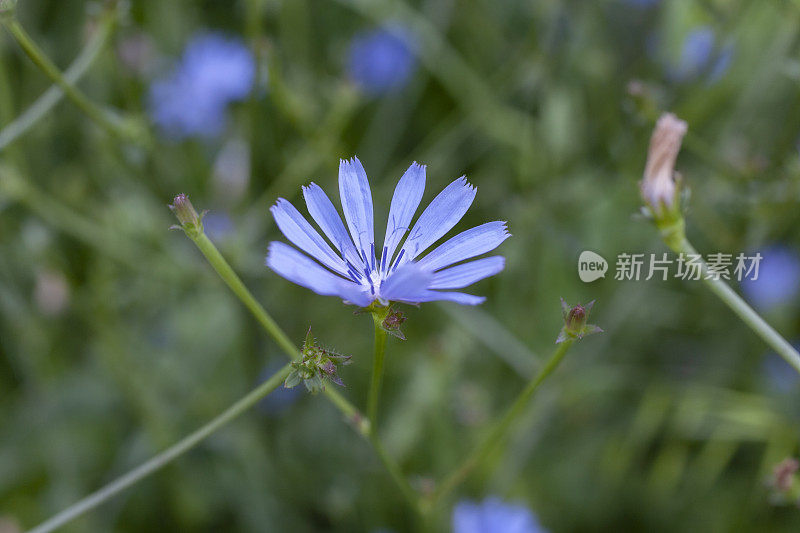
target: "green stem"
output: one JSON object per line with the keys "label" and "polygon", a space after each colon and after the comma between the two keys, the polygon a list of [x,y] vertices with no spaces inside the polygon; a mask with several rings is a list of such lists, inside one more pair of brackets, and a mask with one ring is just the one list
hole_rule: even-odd
{"label": "green stem", "polygon": [[428,504],[428,509],[434,508],[438,502],[445,497],[454,489],[478,466],[484,461],[505,436],[514,423],[524,411],[531,398],[543,382],[557,367],[575,340],[570,339],[559,344],[553,354],[536,376],[532,379],[499,421],[493,426],[487,435],[479,444],[465,459],[458,468],[448,475],[433,494]]}
{"label": "green stem", "polygon": [[204,426],[187,436],[171,447],[119,478],[97,491],[89,495],[31,530],[30,533],[44,533],[52,531],[58,528],[99,505],[144,478],[162,468],[188,451],[222,427],[243,413],[276,388],[283,382],[291,369],[291,364],[287,364],[282,369]]}
{"label": "green stem", "polygon": [[372,374],[368,400],[368,407],[367,411],[370,424],[375,432],[377,429],[377,418],[379,398],[382,384],[386,342],[387,340],[387,332],[382,328],[382,323],[386,315],[374,311],[372,315],[374,323],[374,353]]}
{"label": "green stem", "polygon": [[[63,97],[64,91],[57,86],[52,86],[24,112],[12,122],[8,123],[0,133],[0,151],[4,148],[25,133],[50,111]],[[117,14],[115,10],[110,10],[100,21],[99,26],[88,43],[75,60],[64,73],[63,78],[65,82],[71,86],[79,80],[99,56],[110,36],[115,24]]]}
{"label": "green stem", "polygon": [[[773,328],[757,313],[728,285],[718,277],[712,276],[707,276],[708,268],[705,262],[701,260],[701,267],[703,280],[712,292],[718,297],[753,331],[792,366],[800,374],[800,353],[782,336]],[[667,238],[666,243],[677,253],[700,256],[685,236],[671,242]]]}
{"label": "green stem", "polygon": [[[186,232],[220,276],[282,348],[290,358],[294,359],[300,355],[298,350],[291,342],[288,337],[266,311],[255,299],[214,245],[202,232],[197,235]],[[373,445],[380,460],[414,511],[420,513],[419,501],[414,491],[402,475],[400,468],[384,450],[375,432],[374,426],[347,400],[331,387],[326,387],[324,392],[327,397],[345,416],[363,438]]]}
{"label": "green stem", "polygon": [[118,118],[94,104],[87,96],[66,79],[55,65],[43,52],[14,17],[0,17],[3,24],[32,62],[54,83],[58,86],[71,101],[96,123],[112,134],[123,138],[128,136],[128,131],[123,127]]}

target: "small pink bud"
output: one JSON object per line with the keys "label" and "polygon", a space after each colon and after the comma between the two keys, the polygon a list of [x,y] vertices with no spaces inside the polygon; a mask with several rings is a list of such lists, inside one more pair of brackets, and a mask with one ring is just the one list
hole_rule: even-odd
{"label": "small pink bud", "polygon": [[674,114],[666,113],[661,116],[657,122],[650,141],[646,166],[640,188],[643,200],[651,209],[655,217],[662,214],[664,209],[672,210],[676,202],[677,194],[674,168],[677,156],[681,147],[682,140],[688,129],[687,123],[677,118]]}

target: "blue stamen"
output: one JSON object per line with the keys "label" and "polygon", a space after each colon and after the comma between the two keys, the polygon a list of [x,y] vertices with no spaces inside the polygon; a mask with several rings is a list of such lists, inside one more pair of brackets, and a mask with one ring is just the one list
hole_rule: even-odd
{"label": "blue stamen", "polygon": [[403,249],[402,248],[396,259],[391,270],[394,271],[397,267],[398,266],[400,261],[404,254],[405,250]]}

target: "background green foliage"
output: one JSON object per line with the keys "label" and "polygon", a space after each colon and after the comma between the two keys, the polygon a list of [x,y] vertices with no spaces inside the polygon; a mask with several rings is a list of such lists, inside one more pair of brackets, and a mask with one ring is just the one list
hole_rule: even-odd
{"label": "background green foliage", "polygon": [[[798,387],[780,393],[764,376],[765,346],[700,284],[672,281],[580,283],[575,269],[579,252],[590,248],[611,259],[621,252],[665,252],[652,226],[634,217],[650,128],[660,110],[672,110],[691,125],[678,166],[692,187],[688,234],[701,251],[745,252],[775,241],[798,245],[800,162],[798,157],[800,6],[797,2],[741,0],[665,1],[655,9],[637,9],[618,1],[422,1],[412,3],[308,0],[184,1],[132,0],[128,14],[79,86],[95,101],[141,115],[149,79],[126,68],[117,54],[126,39],[147,36],[156,62],[178,56],[192,33],[209,27],[244,36],[257,52],[261,68],[269,70],[269,85],[235,109],[226,137],[215,142],[152,142],[141,147],[110,138],[67,100],[0,155],[0,325],[0,515],[30,527],[172,443],[251,389],[283,356],[180,232],[166,230],[173,222],[166,205],[175,193],[186,192],[197,207],[231,215],[234,230],[215,240],[244,280],[299,345],[310,324],[320,341],[354,357],[342,371],[347,398],[364,407],[370,368],[371,318],[282,280],[262,266],[267,242],[280,237],[266,210],[278,195],[299,201],[300,185],[312,179],[333,193],[339,157],[360,156],[371,179],[380,229],[397,179],[413,159],[428,164],[427,199],[463,173],[480,189],[475,204],[459,228],[501,217],[514,235],[499,249],[508,259],[506,272],[476,287],[489,301],[479,309],[433,304],[408,309],[407,342],[389,341],[380,435],[417,486],[429,484],[453,467],[552,349],[561,324],[559,296],[572,302],[598,299],[592,319],[607,332],[581,341],[542,390],[506,448],[462,486],[457,497],[482,498],[490,493],[527,504],[551,531],[797,531],[800,510],[770,506],[765,481],[775,463],[797,451]],[[360,531],[411,528],[404,502],[370,450],[323,398],[305,395],[281,414],[254,410],[166,469],[71,525],[67,531]],[[386,19],[408,23],[419,37],[419,66],[410,84],[399,93],[373,99],[349,84],[343,64],[352,34]],[[81,51],[101,10],[93,2],[20,1],[19,20],[63,70]],[[736,45],[732,67],[720,80],[669,81],[664,64],[677,58],[686,33],[705,24]],[[46,90],[49,83],[5,33],[0,41],[0,123],[7,124]],[[241,138],[250,145],[252,170],[246,194],[230,199],[213,179],[213,163],[226,139]],[[798,307],[793,304],[766,317],[791,340],[799,335]],[[69,303],[55,311],[42,299],[42,278],[66,282]]]}

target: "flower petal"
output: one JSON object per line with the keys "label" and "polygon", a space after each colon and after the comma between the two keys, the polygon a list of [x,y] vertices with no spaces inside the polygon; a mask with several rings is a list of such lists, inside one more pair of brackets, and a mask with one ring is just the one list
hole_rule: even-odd
{"label": "flower petal", "polygon": [[510,236],[504,221],[496,221],[483,224],[460,233],[436,248],[419,261],[420,266],[433,271],[443,268],[447,266],[488,252],[494,249]]}
{"label": "flower petal", "polygon": [[460,292],[442,292],[434,290],[428,290],[415,301],[415,303],[421,303],[433,301],[450,301],[464,305],[478,305],[484,302],[487,298]]}
{"label": "flower petal", "polygon": [[437,195],[421,215],[405,242],[400,252],[405,254],[396,261],[399,264],[412,260],[449,231],[464,215],[470,206],[476,194],[476,189],[468,183],[465,177],[461,177],[453,182]]}
{"label": "flower petal", "polygon": [[270,210],[279,228],[287,239],[305,252],[333,270],[348,277],[348,270],[343,260],[336,254],[319,234],[295,207],[287,200],[280,198]]}
{"label": "flower petal", "polygon": [[397,246],[410,228],[411,221],[418,207],[424,192],[426,173],[426,167],[414,162],[403,175],[397,185],[392,200],[387,225],[382,256],[380,262],[385,271],[392,259]]}
{"label": "flower petal", "polygon": [[[373,206],[369,184],[365,171],[360,161],[355,157],[351,160],[341,160],[339,168],[339,182],[340,196],[344,214],[347,224],[357,249],[369,267],[374,265],[374,235]],[[372,259],[368,259],[370,252],[373,256]]]}
{"label": "flower petal", "polygon": [[380,287],[380,297],[386,300],[413,303],[420,302],[419,298],[428,292],[427,289],[432,280],[433,274],[420,268],[416,263],[409,263],[399,268],[388,276],[383,282]]}
{"label": "flower petal", "polygon": [[344,279],[330,272],[311,259],[285,243],[275,241],[270,244],[269,250],[266,260],[266,265],[275,272],[291,282],[310,289],[318,294],[338,296],[347,301],[363,307],[368,306],[372,299],[363,289],[360,285]]}
{"label": "flower petal", "polygon": [[350,236],[345,228],[341,218],[333,204],[322,188],[313,182],[308,186],[303,188],[303,193],[309,213],[328,238],[341,253],[345,259],[349,261],[360,270],[363,270],[364,264],[356,249]]}
{"label": "flower petal", "polygon": [[433,279],[429,286],[430,289],[459,289],[465,287],[485,278],[492,276],[502,271],[505,265],[505,259],[501,256],[492,256],[451,267],[437,272],[433,275]]}

